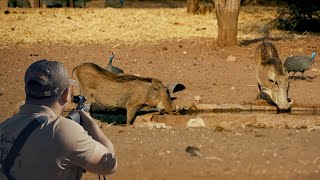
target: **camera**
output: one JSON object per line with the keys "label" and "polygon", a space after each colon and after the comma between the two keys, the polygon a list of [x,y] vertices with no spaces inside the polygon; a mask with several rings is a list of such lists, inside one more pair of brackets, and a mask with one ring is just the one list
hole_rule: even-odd
{"label": "camera", "polygon": [[[72,102],[77,104],[76,110],[82,110],[82,109],[88,112],[90,108],[89,106],[89,108],[83,104],[85,103],[87,99],[86,100],[85,96],[77,95],[79,96],[74,96],[72,100]],[[80,124],[80,125],[82,124],[80,116],[81,115],[77,112],[72,112],[67,115],[67,119],[68,118]]]}

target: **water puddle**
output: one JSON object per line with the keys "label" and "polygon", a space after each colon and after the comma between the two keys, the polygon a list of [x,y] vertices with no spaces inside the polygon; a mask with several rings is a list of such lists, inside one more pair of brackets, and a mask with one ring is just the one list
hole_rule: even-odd
{"label": "water puddle", "polygon": [[[215,128],[229,130],[233,130],[239,128],[253,127],[258,128],[272,128],[297,129],[320,130],[320,113],[317,109],[299,108],[294,108],[291,112],[277,113],[277,111],[271,110],[233,110],[235,109],[227,110],[194,110],[182,111],[174,115],[162,114],[152,111],[141,111],[139,112],[134,124],[138,126],[144,124],[157,123],[165,124],[158,127],[178,127],[185,128],[190,120],[197,121],[201,121],[203,127]],[[108,123],[116,122],[118,124],[126,124],[126,110],[116,110],[114,111],[108,111],[92,112],[91,114],[94,118],[102,121]]]}

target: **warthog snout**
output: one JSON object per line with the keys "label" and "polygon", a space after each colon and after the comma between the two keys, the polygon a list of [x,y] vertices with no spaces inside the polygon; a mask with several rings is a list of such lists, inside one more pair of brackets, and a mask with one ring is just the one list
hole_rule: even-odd
{"label": "warthog snout", "polygon": [[287,93],[288,90],[286,89],[282,89],[277,86],[273,89],[272,90],[264,87],[261,88],[261,92],[267,94],[273,103],[276,104],[278,109],[286,111],[290,109],[293,101],[292,100],[288,98]]}
{"label": "warthog snout", "polygon": [[158,110],[163,113],[173,114],[176,113],[176,112],[178,108],[172,101],[167,101],[166,103],[160,102],[157,107]]}

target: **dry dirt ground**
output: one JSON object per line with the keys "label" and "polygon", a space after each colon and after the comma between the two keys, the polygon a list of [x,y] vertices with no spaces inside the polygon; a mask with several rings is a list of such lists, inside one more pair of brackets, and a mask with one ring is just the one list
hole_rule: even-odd
{"label": "dry dirt ground", "polygon": [[[127,73],[156,78],[168,82],[180,82],[186,86],[186,90],[177,93],[176,104],[180,107],[190,107],[194,102],[195,96],[200,96],[202,103],[254,104],[268,105],[255,99],[257,92],[254,61],[253,57],[255,49],[260,42],[242,46],[236,46],[222,49],[215,46],[216,24],[212,14],[193,16],[185,14],[184,3],[179,2],[176,9],[127,8],[119,9],[94,9],[102,2],[94,1],[87,3],[90,8],[83,10],[49,10],[43,9],[37,10],[9,9],[10,14],[5,14],[5,3],[1,0],[0,19],[0,106],[0,122],[9,117],[17,110],[20,102],[24,100],[24,85],[23,80],[24,72],[30,63],[43,58],[62,61],[70,73],[77,64],[84,62],[93,62],[106,67],[109,52],[113,51],[115,55],[114,65],[121,68]],[[108,177],[108,179],[215,179],[315,179],[320,179],[320,131],[316,128],[311,131],[303,128],[268,128],[248,126],[231,130],[209,127],[188,129],[184,125],[162,128],[108,126],[104,124],[102,128],[105,133],[114,143],[120,167],[116,173]],[[320,107],[320,70],[319,55],[312,68],[304,73],[307,79],[300,79],[296,73],[298,79],[290,83],[289,97],[294,100],[293,107]],[[281,60],[290,55],[303,54],[310,55],[312,50],[319,51],[320,37],[306,33],[302,35],[286,33],[281,35],[284,39],[272,42],[277,46]],[[259,6],[253,11],[249,7],[241,9],[252,18],[246,19],[243,13],[239,19],[239,42],[245,39],[259,37],[259,32],[254,29],[259,28],[259,22],[264,22],[272,17],[268,8],[262,12]],[[198,146],[202,157],[193,157],[184,151],[188,145]],[[105,23],[103,33],[99,27],[101,22],[94,24],[93,13],[98,20],[103,20],[102,15],[107,17],[104,21],[112,21],[113,26]],[[319,116],[319,113],[297,116],[302,120]],[[98,179],[95,175],[86,172],[85,179]],[[227,61],[228,56],[234,56],[236,61]],[[165,5],[161,4],[149,4],[151,8]],[[274,121],[284,115],[272,115]],[[165,27],[153,27],[158,23]],[[283,33],[274,30],[274,35]],[[129,28],[125,34],[123,26]],[[72,20],[74,24],[64,22]],[[243,120],[250,115],[243,115]],[[83,21],[74,20],[81,17]],[[84,30],[77,33],[77,29]]]}

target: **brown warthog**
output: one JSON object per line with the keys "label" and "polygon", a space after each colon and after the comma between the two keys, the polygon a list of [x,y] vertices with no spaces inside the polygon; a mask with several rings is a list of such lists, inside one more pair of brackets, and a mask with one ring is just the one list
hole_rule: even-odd
{"label": "brown warthog", "polygon": [[86,96],[90,100],[106,107],[123,108],[127,110],[127,124],[133,124],[136,114],[136,112],[144,106],[158,107],[159,110],[163,110],[168,113],[175,111],[176,107],[171,99],[167,88],[158,79],[140,77],[128,74],[114,74],[95,64],[91,63],[83,63],[74,68],[73,73],[73,77],[76,77],[79,84],[80,94]]}
{"label": "brown warthog", "polygon": [[268,102],[277,105],[278,110],[289,110],[291,106],[291,100],[288,100],[288,96],[289,84],[288,76],[284,69],[284,66],[279,58],[278,53],[276,47],[272,43],[268,42],[264,42],[257,47],[255,59],[256,63],[256,76],[258,84],[259,91],[258,98],[262,98],[268,100]]}

